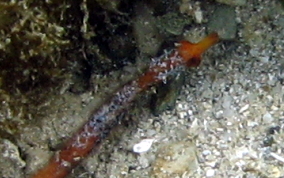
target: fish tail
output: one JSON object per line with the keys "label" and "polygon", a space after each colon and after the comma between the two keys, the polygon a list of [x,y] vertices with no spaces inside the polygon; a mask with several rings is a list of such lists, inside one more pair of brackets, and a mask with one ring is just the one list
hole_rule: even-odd
{"label": "fish tail", "polygon": [[219,37],[217,33],[213,32],[215,33],[212,33],[197,43],[192,43],[188,41],[182,41],[180,42],[178,47],[177,50],[179,54],[184,61],[188,67],[195,67],[199,65],[201,61],[201,55],[209,48],[215,44],[219,41]]}

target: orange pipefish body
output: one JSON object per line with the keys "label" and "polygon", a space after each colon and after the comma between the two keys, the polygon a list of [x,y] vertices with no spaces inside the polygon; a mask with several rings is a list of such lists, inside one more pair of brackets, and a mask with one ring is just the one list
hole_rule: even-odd
{"label": "orange pipefish body", "polygon": [[98,146],[102,139],[106,137],[110,131],[118,122],[117,116],[123,112],[127,108],[137,95],[140,92],[146,89],[156,83],[166,79],[166,78],[171,72],[176,71],[180,66],[195,67],[201,63],[201,54],[210,47],[218,42],[219,38],[217,33],[212,33],[198,43],[191,43],[187,41],[181,41],[177,47],[177,48],[163,58],[160,57],[153,61],[148,70],[142,76],[126,85],[119,90],[114,94],[113,98],[92,114],[89,119],[78,132],[73,135],[66,143],[64,148],[56,153],[50,160],[48,164],[37,172],[32,178],[65,178],[73,168],[78,165],[80,161],[90,153],[92,149],[98,147]]}
{"label": "orange pipefish body", "polygon": [[153,64],[150,65],[150,67],[147,72],[138,79],[139,87],[144,89],[144,88],[162,80],[167,76],[169,72],[176,70],[176,68],[183,66],[192,67],[196,67],[200,64],[201,60],[201,54],[205,51],[210,47],[215,44],[219,41],[219,38],[217,33],[212,33],[198,43],[192,43],[188,41],[183,41],[179,42],[177,49],[176,49],[166,57],[156,61],[154,60]]}

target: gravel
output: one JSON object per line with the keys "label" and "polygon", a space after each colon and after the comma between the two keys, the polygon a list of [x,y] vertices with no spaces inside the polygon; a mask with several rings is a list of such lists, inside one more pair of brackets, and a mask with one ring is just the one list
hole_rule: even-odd
{"label": "gravel", "polygon": [[[189,69],[186,73],[185,84],[176,102],[175,108],[164,112],[154,117],[147,108],[139,108],[139,101],[124,119],[135,121],[130,125],[122,124],[114,130],[108,139],[104,141],[99,151],[90,155],[79,167],[73,170],[69,178],[77,177],[84,178],[96,177],[101,178],[140,178],[157,177],[161,178],[212,177],[247,177],[252,178],[263,177],[278,178],[284,176],[284,134],[283,130],[284,126],[283,81],[284,76],[283,69],[284,28],[283,24],[284,14],[280,1],[262,0],[252,0],[248,1],[240,1],[237,5],[232,1],[222,1],[235,10],[234,19],[237,24],[226,28],[236,28],[236,37],[230,35],[230,41],[224,40],[204,54],[201,66],[196,69]],[[56,149],[63,139],[71,135],[73,130],[85,122],[88,114],[94,105],[99,106],[92,93],[85,93],[79,96],[75,96],[65,93],[55,101],[60,109],[53,115],[47,117],[44,130],[27,129],[16,145],[5,140],[0,143],[1,153],[1,160],[8,160],[9,167],[0,161],[3,177],[23,177],[44,163],[31,162],[41,155],[50,155],[50,147]],[[133,146],[139,143],[144,139],[155,139],[148,151],[140,154],[133,152]],[[209,12],[203,11],[203,21],[208,17]],[[19,148],[25,155],[25,161],[20,157]],[[196,34],[197,36],[204,31],[200,30]],[[35,152],[30,147],[36,147]],[[208,28],[204,22],[204,28]],[[183,33],[188,34],[188,30]]]}

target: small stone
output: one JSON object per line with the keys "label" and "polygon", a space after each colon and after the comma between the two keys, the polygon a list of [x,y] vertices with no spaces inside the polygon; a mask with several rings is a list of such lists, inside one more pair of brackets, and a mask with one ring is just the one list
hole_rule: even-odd
{"label": "small stone", "polygon": [[180,119],[184,119],[187,115],[187,113],[185,112],[179,112],[179,114],[178,114]]}
{"label": "small stone", "polygon": [[188,172],[189,174],[195,172],[198,166],[197,158],[196,153],[196,148],[194,143],[193,142],[185,141],[182,141],[178,142],[174,142],[166,144],[160,148],[158,152],[157,159],[153,162],[152,167],[152,176],[157,177],[165,177],[165,175],[167,175],[166,177],[177,177],[177,175],[181,176],[184,172]]}
{"label": "small stone", "polygon": [[225,95],[223,99],[223,103],[222,104],[223,108],[225,108],[225,109],[230,107],[231,105],[232,99],[233,98],[228,95]]}
{"label": "small stone", "polygon": [[275,166],[272,166],[272,168],[268,170],[271,170],[269,172],[271,177],[281,177],[282,174],[283,176],[283,174],[279,168]]}
{"label": "small stone", "polygon": [[210,169],[206,171],[206,177],[213,177],[215,174],[215,170],[211,169]]}
{"label": "small stone", "polygon": [[216,0],[217,2],[229,5],[234,6],[242,6],[246,4],[246,0]]}
{"label": "small stone", "polygon": [[270,56],[261,56],[260,55],[259,60],[264,63],[268,63],[269,62]]}
{"label": "small stone", "polygon": [[216,112],[215,115],[216,118],[219,119],[223,117],[223,110],[220,110]]}
{"label": "small stone", "polygon": [[247,126],[250,127],[254,127],[258,125],[258,122],[248,120],[247,122]]}
{"label": "small stone", "polygon": [[201,10],[199,9],[198,11],[197,9],[194,13],[196,22],[199,23],[201,23],[203,20],[203,15]]}
{"label": "small stone", "polygon": [[140,165],[142,168],[146,168],[149,167],[149,163],[150,165],[149,160],[144,156],[142,155],[138,157],[138,161]]}
{"label": "small stone", "polygon": [[270,155],[279,161],[283,162],[284,164],[284,158],[281,156],[275,153],[271,152]]}
{"label": "small stone", "polygon": [[133,152],[137,153],[141,153],[146,152],[151,148],[152,144],[154,141],[154,139],[145,139],[143,140],[137,144],[136,143],[133,147]]}
{"label": "small stone", "polygon": [[239,111],[239,113],[243,113],[245,111],[249,108],[249,104],[246,104],[246,105],[242,107]]}
{"label": "small stone", "polygon": [[204,150],[202,153],[204,156],[211,155],[213,153],[209,150]]}
{"label": "small stone", "polygon": [[263,122],[269,124],[267,123],[271,123],[274,119],[271,114],[267,112],[267,113],[264,114],[262,120],[263,118]]}

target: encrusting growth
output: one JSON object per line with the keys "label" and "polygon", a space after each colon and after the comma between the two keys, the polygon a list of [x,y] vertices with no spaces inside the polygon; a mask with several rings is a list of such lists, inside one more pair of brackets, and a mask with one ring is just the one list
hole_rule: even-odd
{"label": "encrusting growth", "polygon": [[179,68],[184,66],[191,67],[195,67],[199,65],[201,61],[201,54],[210,47],[218,42],[219,38],[217,33],[212,33],[198,43],[191,43],[187,41],[181,41],[176,48],[170,53],[156,59],[150,66],[148,70],[142,76],[126,85],[116,92],[111,100],[110,100],[99,109],[92,113],[87,123],[67,141],[64,148],[56,153],[50,160],[48,164],[30,178],[65,178],[71,170],[84,158],[90,153],[92,149],[97,148],[102,139],[106,137],[110,131],[118,122],[117,116],[123,112],[131,103],[138,93],[146,89],[156,83],[165,80],[168,75]]}

